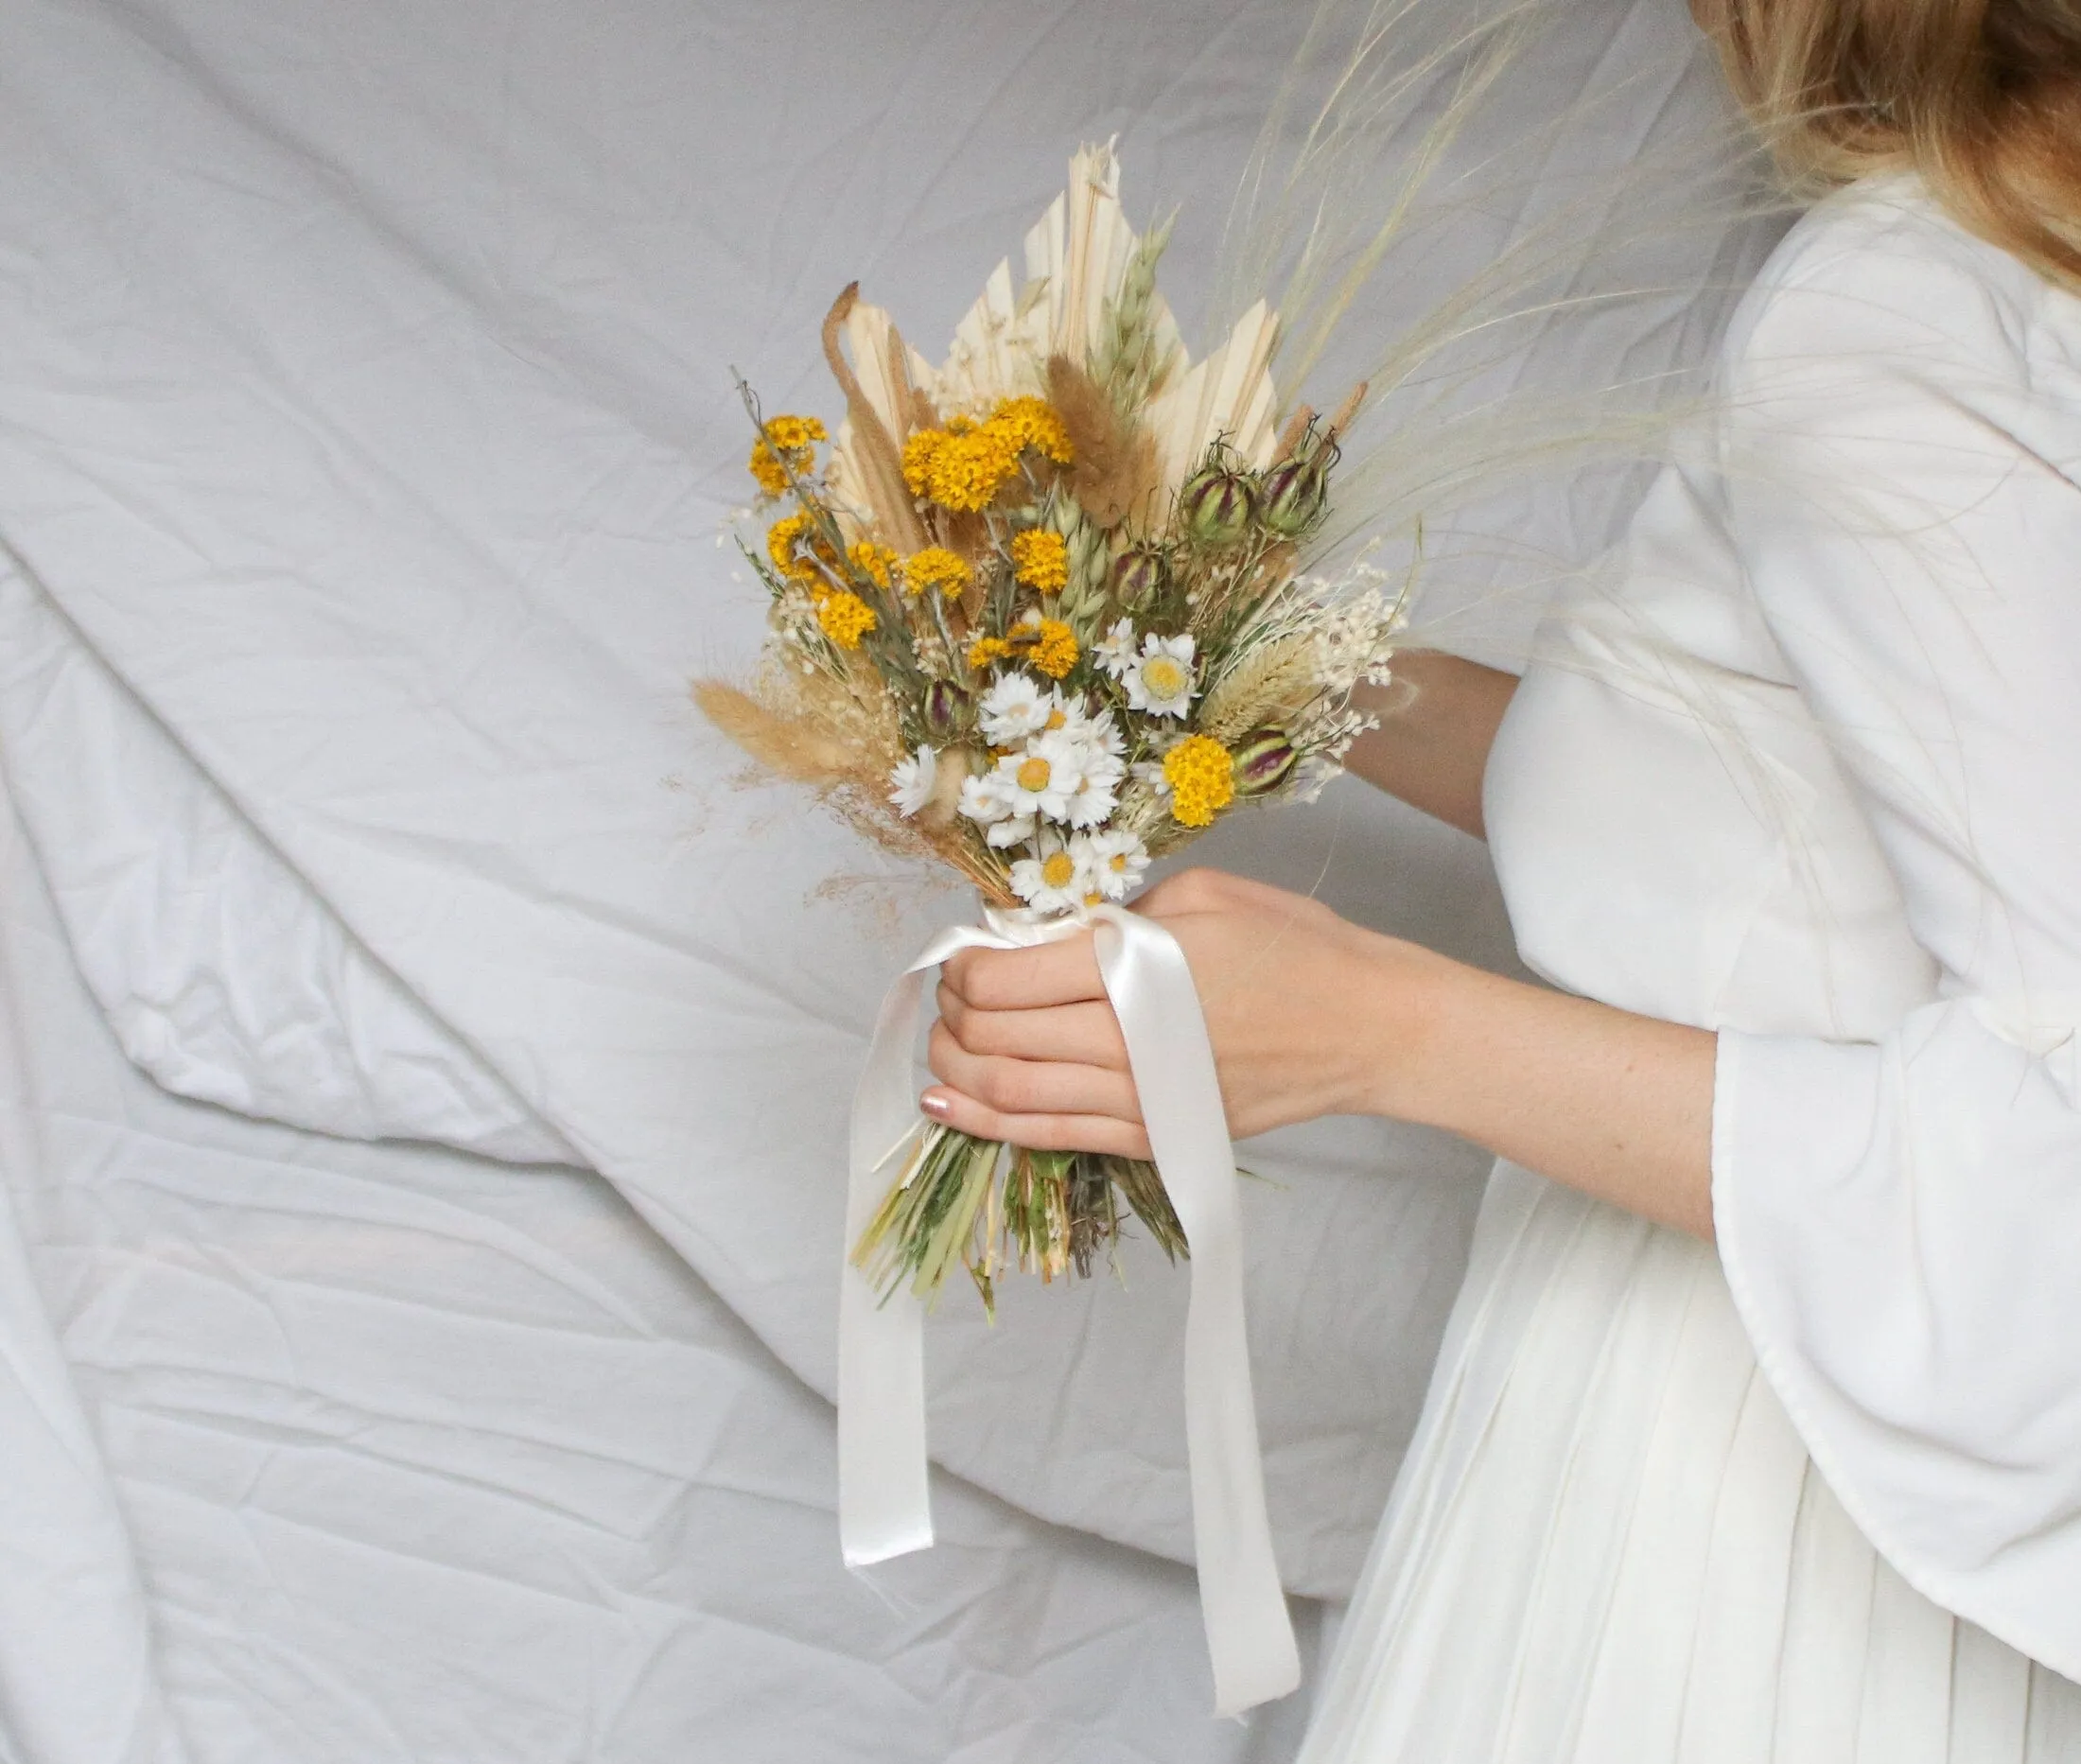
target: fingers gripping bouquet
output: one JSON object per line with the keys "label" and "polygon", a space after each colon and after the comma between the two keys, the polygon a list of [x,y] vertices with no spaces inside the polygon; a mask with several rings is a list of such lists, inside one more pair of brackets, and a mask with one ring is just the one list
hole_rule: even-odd
{"label": "fingers gripping bouquet", "polygon": [[[1361,385],[1327,421],[1302,406],[1281,418],[1268,367],[1279,322],[1260,299],[1207,358],[1192,363],[1154,278],[1169,228],[1136,235],[1123,215],[1110,148],[1088,147],[1072,160],[1069,187],[1027,236],[1023,288],[1001,263],[935,370],[848,287],[825,321],[824,349],[847,407],[834,437],[813,417],[759,414],[749,465],[774,518],[761,545],[744,548],[771,596],[771,637],[752,690],[704,682],[698,697],[710,717],[761,761],[822,789],[856,827],[884,846],[942,860],[970,879],[998,926],[1075,919],[1130,896],[1149,865],[1246,802],[1315,795],[1370,720],[1352,702],[1359,682],[1383,680],[1405,606],[1363,563],[1329,581],[1303,573]],[[1084,1276],[1130,1214],[1175,1258],[1187,1239],[1157,1169],[1137,1160],[1002,1146],[922,1120],[891,1152],[889,1190],[851,1251],[876,1288],[934,1300],[958,1262],[990,1305],[1002,1268]]]}

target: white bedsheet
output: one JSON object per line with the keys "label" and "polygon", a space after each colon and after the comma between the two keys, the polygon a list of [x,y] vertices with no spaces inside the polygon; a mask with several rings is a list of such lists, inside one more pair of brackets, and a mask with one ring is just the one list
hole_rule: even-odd
{"label": "white bedsheet", "polygon": [[8,1352],[0,1363],[0,1756],[33,1764],[554,1760],[1278,1759],[1297,1741],[1299,1708],[1268,1712],[1250,1728],[1215,1723],[1190,1571],[1038,1522],[947,1476],[935,1491],[943,1541],[935,1551],[855,1580],[836,1562],[831,1414],[596,1176],[563,1166],[517,1167],[425,1145],[358,1143],[243,1118],[166,1094],[127,1063],[82,986],[13,815],[0,819],[0,962],[10,1007],[0,1019],[0,1281]]}
{"label": "white bedsheet", "polygon": [[[1232,0],[1154,10],[450,0],[436,9],[287,0],[0,1],[0,748],[7,769],[8,1179],[35,1288],[0,1267],[21,1427],[5,1423],[7,1550],[49,1571],[0,1583],[0,1756],[195,1758],[1276,1757],[1294,1708],[1238,1731],[1208,1724],[1189,1573],[1189,1536],[1176,1371],[1184,1283],[1142,1256],[1127,1288],[1009,1292],[995,1332],[956,1298],[931,1327],[935,1455],[990,1494],[948,1480],[936,1555],[876,1572],[902,1617],[835,1568],[829,1414],[845,1101],[880,988],[929,926],[965,912],[739,771],[684,700],[689,674],[749,656],[759,606],[711,536],[741,487],[744,432],[724,365],[742,365],[775,409],[831,409],[813,338],[830,295],[857,273],[928,352],[1053,188],[1075,141],[1121,130],[1131,211],[1185,200],[1174,276],[1204,270],[1229,184],[1302,19]],[[1250,1146],[1251,1330],[1279,1555],[1291,1588],[1335,1598],[1349,1587],[1419,1401],[1486,1160],[1435,1134],[1339,1121]],[[1479,848],[1351,787],[1318,808],[1226,830],[1199,850],[1470,958],[1507,966],[1508,934]],[[1694,246],[1668,297],[1572,364],[1583,378],[1681,358],[1735,286],[1740,253]],[[1587,0],[1551,83],[1671,40],[1658,0]],[[1625,504],[1613,486],[1498,511],[1497,524],[1579,552]],[[1647,132],[1700,93],[1662,68],[1599,126]],[[1505,659],[1531,603],[1474,635]]]}

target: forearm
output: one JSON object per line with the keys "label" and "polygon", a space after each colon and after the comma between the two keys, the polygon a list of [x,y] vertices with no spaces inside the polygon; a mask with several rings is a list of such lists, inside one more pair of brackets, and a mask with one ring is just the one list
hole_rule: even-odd
{"label": "forearm", "polygon": [[1376,1032],[1404,1055],[1379,1061],[1368,1110],[1441,1127],[1513,1161],[1636,1214],[1711,1240],[1710,1148],[1716,1039],[1714,1034],[1498,976],[1422,952],[1428,969],[1412,990],[1398,987],[1403,1013]]}
{"label": "forearm", "polygon": [[1345,760],[1348,771],[1475,837],[1484,837],[1480,795],[1489,750],[1519,676],[1438,651],[1411,650],[1394,656],[1392,680],[1385,687],[1361,687],[1357,702],[1379,718],[1380,726],[1359,738]]}

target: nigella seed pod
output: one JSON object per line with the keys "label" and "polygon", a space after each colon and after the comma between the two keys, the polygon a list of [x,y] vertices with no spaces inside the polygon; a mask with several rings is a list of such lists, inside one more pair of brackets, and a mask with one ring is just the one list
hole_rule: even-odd
{"label": "nigella seed pod", "polygon": [[970,694],[951,680],[934,680],[928,689],[924,703],[924,718],[927,727],[942,742],[969,722]]}
{"label": "nigella seed pod", "polygon": [[1256,490],[1251,475],[1218,463],[1207,465],[1190,479],[1180,493],[1180,515],[1187,533],[1199,543],[1213,548],[1233,543],[1249,531],[1256,511]]}
{"label": "nigella seed pod", "polygon": [[1137,544],[1123,551],[1113,562],[1111,569],[1111,590],[1116,600],[1127,606],[1140,606],[1154,599],[1162,591],[1166,574],[1166,561],[1160,548],[1145,544]]}
{"label": "nigella seed pod", "polygon": [[1320,461],[1315,458],[1291,458],[1272,467],[1265,474],[1260,489],[1258,518],[1265,529],[1283,537],[1292,538],[1302,536],[1319,521],[1326,511],[1327,478]]}
{"label": "nigella seed pod", "polygon": [[1286,733],[1274,727],[1253,731],[1237,744],[1233,753],[1233,777],[1239,795],[1262,795],[1277,788],[1291,775],[1299,758]]}

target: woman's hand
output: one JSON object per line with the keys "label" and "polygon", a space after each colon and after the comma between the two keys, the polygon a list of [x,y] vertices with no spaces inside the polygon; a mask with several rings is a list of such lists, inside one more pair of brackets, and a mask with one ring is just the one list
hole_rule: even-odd
{"label": "woman's hand", "polygon": [[[1191,969],[1206,1020],[1232,1135],[1241,1138],[1325,1113],[1382,1112],[1395,1050],[1421,1036],[1427,979],[1451,964],[1425,950],[1365,931],[1305,897],[1211,869],[1184,870],[1147,892],[1135,907],[1177,937]],[[1022,951],[962,951],[944,968],[929,1059],[939,1084],[920,1099],[928,1112],[962,1130],[1039,1149],[1078,1149],[1146,1158],[1148,1146],[1125,1047],[1087,934]]]}
{"label": "woman's hand", "polygon": [[[1444,1128],[1519,1163],[1642,1215],[1709,1239],[1711,1121],[1717,1043],[1714,1034],[1470,968],[1415,945],[1362,930],[1306,898],[1212,870],[1188,870],[1149,891],[1137,905],[1182,946],[1202,1002],[1232,1137],[1244,1137],[1325,1113],[1373,1113]],[[920,1101],[934,1117],[973,1134],[1040,1149],[1081,1149],[1145,1158],[1149,1150],[1124,1046],[1087,935],[1017,952],[964,951],[945,966],[930,1054],[938,1083]]]}

